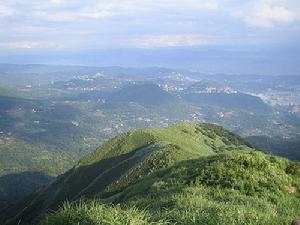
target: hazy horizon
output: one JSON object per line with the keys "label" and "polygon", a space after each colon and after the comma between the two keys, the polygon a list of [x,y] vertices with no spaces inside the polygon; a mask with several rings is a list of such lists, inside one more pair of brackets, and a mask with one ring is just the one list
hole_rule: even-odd
{"label": "hazy horizon", "polygon": [[11,1],[5,0],[0,3],[0,63],[10,63],[65,64],[95,66],[111,66],[144,67],[155,66],[185,69],[208,73],[258,74],[267,75],[300,75],[300,69],[300,20],[300,4],[295,0],[256,0],[252,1],[230,0],[222,1],[218,0],[208,1],[191,0],[185,1],[173,0],[169,1],[129,0],[120,2],[115,0],[109,2],[90,0],[82,2],[78,1],[55,0],[43,1],[30,0],[25,2],[16,0]]}

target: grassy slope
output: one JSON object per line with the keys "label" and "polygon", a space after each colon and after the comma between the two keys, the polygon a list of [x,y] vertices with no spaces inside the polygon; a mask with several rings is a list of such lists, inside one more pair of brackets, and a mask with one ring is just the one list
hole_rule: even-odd
{"label": "grassy slope", "polygon": [[204,156],[214,155],[219,152],[223,152],[227,150],[249,150],[251,149],[238,137],[218,126],[205,124],[195,124],[184,123],[167,128],[153,129],[140,129],[120,135],[104,144],[104,145],[93,153],[83,158],[76,167],[61,176],[53,183],[36,194],[30,197],[19,204],[4,212],[5,218],[14,216],[16,211],[21,213],[16,219],[23,218],[23,221],[30,220],[38,214],[46,211],[50,208],[55,209],[65,200],[74,200],[84,196],[93,196],[108,197],[121,190],[125,187],[135,182],[141,177],[149,174],[162,168],[168,167],[179,161],[194,159]]}
{"label": "grassy slope", "polygon": [[195,224],[230,225],[247,224],[251,225],[258,224],[270,225],[277,224],[288,224],[300,214],[299,196],[300,184],[300,163],[292,162],[286,159],[251,151],[234,151],[187,161],[180,162],[173,166],[161,170],[143,178],[119,193],[106,199],[106,203],[115,202],[114,206],[96,200],[92,201],[82,201],[78,203],[68,204],[42,221],[40,225],[69,225],[73,224],[88,225],[113,224],[184,224],[188,225]]}

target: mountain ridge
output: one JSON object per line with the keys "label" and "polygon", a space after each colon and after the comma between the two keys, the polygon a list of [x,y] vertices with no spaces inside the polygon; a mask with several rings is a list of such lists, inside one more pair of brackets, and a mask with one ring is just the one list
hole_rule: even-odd
{"label": "mountain ridge", "polygon": [[137,181],[141,177],[151,174],[151,173],[170,166],[177,162],[213,155],[226,151],[243,150],[254,150],[250,145],[246,143],[239,137],[217,125],[205,124],[182,123],[165,128],[157,128],[137,129],[117,136],[104,144],[98,149],[92,153],[82,158],[77,165],[63,175],[59,176],[57,180],[37,193],[26,199],[27,203],[13,206],[1,214],[7,217],[14,215],[17,210],[19,215],[7,224],[12,224],[20,218],[26,225],[26,220],[28,222],[51,209],[56,209],[66,200],[74,201],[84,196],[89,197],[97,196],[106,198],[118,192]]}
{"label": "mountain ridge", "polygon": [[82,198],[78,201],[71,203],[66,202],[63,206],[56,211],[49,214],[41,221],[40,225],[68,225],[79,224],[100,225],[104,223],[111,224],[129,224],[133,225],[148,224],[166,225],[171,224],[194,225],[204,224],[213,225],[238,225],[242,224],[257,225],[273,225],[275,220],[278,225],[288,224],[298,216],[300,211],[299,204],[300,170],[300,164],[281,157],[265,154],[259,151],[245,151],[241,150],[222,153],[200,158],[178,162],[171,166],[157,171],[143,177],[136,182],[108,198],[100,200],[97,197],[91,200]]}

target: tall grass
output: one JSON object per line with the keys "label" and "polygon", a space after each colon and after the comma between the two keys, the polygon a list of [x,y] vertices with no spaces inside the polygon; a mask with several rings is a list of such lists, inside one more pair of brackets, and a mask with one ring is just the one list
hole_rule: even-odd
{"label": "tall grass", "polygon": [[108,225],[112,224],[117,225],[144,225],[146,224],[155,225],[166,224],[161,222],[151,222],[151,218],[150,214],[143,210],[139,210],[133,207],[129,209],[123,209],[118,205],[115,206],[105,205],[99,201],[95,200],[81,200],[74,203],[65,202],[61,208],[56,212],[47,216],[39,225]]}
{"label": "tall grass", "polygon": [[[182,162],[154,173],[141,179],[136,183],[126,188],[121,192],[105,200],[109,205],[105,205],[97,200],[89,201],[82,201],[71,204],[67,203],[55,213],[48,216],[40,225],[67,225],[132,224],[146,224],[215,225],[283,225],[290,224],[292,220],[300,216],[300,206],[299,202],[300,192],[300,163],[290,161],[286,159],[251,151],[242,151],[238,152],[231,152]],[[110,203],[114,202],[115,206]]]}

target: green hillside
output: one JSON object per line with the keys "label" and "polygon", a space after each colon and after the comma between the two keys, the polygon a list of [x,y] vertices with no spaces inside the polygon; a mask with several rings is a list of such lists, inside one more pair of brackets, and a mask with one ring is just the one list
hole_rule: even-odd
{"label": "green hillside", "polygon": [[143,105],[160,106],[177,100],[176,97],[161,89],[158,85],[150,83],[145,83],[143,84],[130,85],[128,86],[123,88],[119,91],[115,93],[111,96],[113,100],[113,101],[118,102],[118,101],[125,102],[135,102],[140,104]]}
{"label": "green hillside", "polygon": [[62,175],[54,182],[37,193],[30,196],[22,202],[3,211],[0,216],[4,222],[9,218],[13,218],[9,224],[13,224],[20,220],[24,223],[31,221],[51,209],[56,209],[66,200],[72,201],[81,198],[82,196],[91,197],[97,196],[103,199],[113,196],[121,191],[125,188],[137,182],[140,178],[150,174],[158,170],[172,166],[177,162],[211,156],[228,151],[241,150],[249,150],[253,149],[240,138],[218,126],[207,124],[195,124],[183,123],[166,128],[152,129],[140,129],[130,132],[122,134],[107,142],[101,148],[81,159],[77,166]]}
{"label": "green hillside", "polygon": [[[194,224],[217,225],[238,225],[242,224],[255,225],[271,225],[275,224],[280,225],[290,224],[293,219],[299,217],[300,211],[299,199],[300,177],[300,164],[286,159],[264,154],[256,151],[234,151],[177,163],[173,166],[154,173],[141,179],[135,184],[130,186],[119,193],[103,201],[95,200],[82,200],[76,203],[66,204],[56,212],[48,215],[39,225],[67,225],[78,224],[85,225],[120,224],[179,224],[190,225]],[[105,204],[113,201],[114,205]]]}
{"label": "green hillside", "polygon": [[299,136],[297,136],[293,138],[286,139],[281,137],[271,138],[273,137],[263,136],[250,136],[246,138],[245,139],[253,144],[253,145],[270,152],[273,154],[289,158],[296,161],[300,161],[300,150],[299,152],[300,146],[300,140]]}
{"label": "green hillside", "polygon": [[259,98],[258,97],[242,93],[233,93],[229,94],[225,93],[189,93],[182,96],[187,101],[202,105],[212,106],[233,110],[244,110],[256,113],[270,113],[272,108],[265,103]]}
{"label": "green hillside", "polygon": [[[84,144],[80,138],[84,132],[83,129],[74,129],[74,125],[71,122],[78,113],[73,108],[59,105],[55,106],[48,101],[44,100],[40,100],[26,99],[18,97],[0,96],[0,209],[21,199],[27,195],[37,190],[44,184],[48,184],[51,178],[60,174],[71,168],[80,157],[80,151],[84,149]],[[18,180],[20,185],[14,185]]]}

